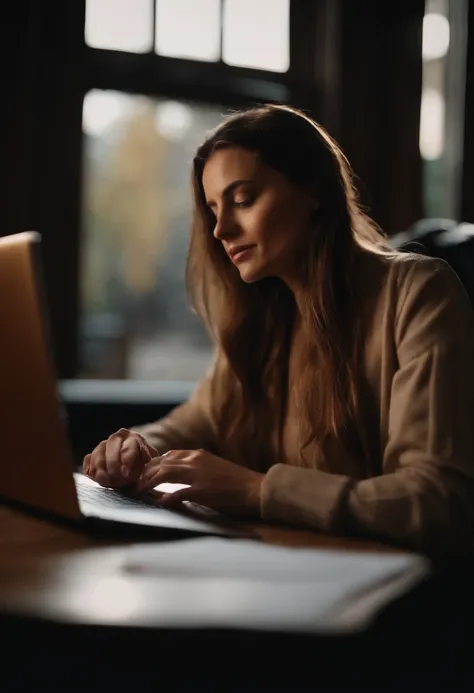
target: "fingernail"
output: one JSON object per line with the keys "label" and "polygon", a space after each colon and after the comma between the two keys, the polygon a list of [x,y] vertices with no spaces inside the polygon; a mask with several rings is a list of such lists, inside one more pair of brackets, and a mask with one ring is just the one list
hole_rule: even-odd
{"label": "fingernail", "polygon": [[130,475],[130,470],[128,467],[124,466],[122,466],[121,469],[122,475],[126,478],[128,478]]}

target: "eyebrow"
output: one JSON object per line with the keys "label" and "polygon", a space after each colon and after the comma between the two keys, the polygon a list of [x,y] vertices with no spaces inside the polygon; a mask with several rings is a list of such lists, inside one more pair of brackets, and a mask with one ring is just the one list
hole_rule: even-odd
{"label": "eyebrow", "polygon": [[[227,197],[231,193],[238,187],[244,184],[251,184],[256,181],[249,179],[239,179],[234,181],[225,187],[222,193],[221,197]],[[208,202],[206,199],[206,203],[208,207],[216,206],[214,201]]]}

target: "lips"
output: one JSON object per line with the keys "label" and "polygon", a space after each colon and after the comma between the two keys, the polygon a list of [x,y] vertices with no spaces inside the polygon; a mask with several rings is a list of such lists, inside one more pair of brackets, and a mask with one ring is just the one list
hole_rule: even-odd
{"label": "lips", "polygon": [[231,248],[229,251],[229,255],[230,257],[233,261],[237,261],[239,258],[244,256],[244,253],[249,250],[255,247],[255,245],[242,245]]}

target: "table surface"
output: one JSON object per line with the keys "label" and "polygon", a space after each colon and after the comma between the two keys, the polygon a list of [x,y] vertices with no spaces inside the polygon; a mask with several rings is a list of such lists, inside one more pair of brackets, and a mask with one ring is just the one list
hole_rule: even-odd
{"label": "table surface", "polygon": [[[157,600],[157,581],[138,575],[124,575],[123,567],[130,545],[140,542],[99,540],[24,514],[4,506],[0,506],[0,613],[39,617],[67,623],[77,623],[97,625],[126,625],[137,626],[158,624],[163,615],[163,605],[181,597],[169,581],[158,586],[161,591]],[[245,523],[245,527],[250,527],[264,543],[289,547],[342,548],[353,550],[369,550],[387,553],[397,550],[375,542],[328,536],[314,532],[260,523]]]}
{"label": "table surface", "polygon": [[[247,688],[249,679],[263,690],[282,690],[282,680],[288,690],[307,690],[316,669],[318,686],[325,690],[380,690],[380,669],[390,672],[391,690],[402,690],[418,671],[423,688],[437,685],[448,670],[450,686],[453,670],[462,675],[460,690],[472,689],[472,657],[468,656],[464,667],[457,654],[471,646],[472,608],[468,609],[474,571],[458,570],[449,585],[436,587],[420,602],[420,594],[405,608],[397,606],[395,622],[392,617],[360,637],[328,637],[319,632],[309,636],[276,631],[249,633],[247,629],[198,628],[196,632],[184,625],[182,629],[166,625],[166,604],[176,604],[176,592],[155,579],[146,581],[135,573],[124,578],[123,563],[132,542],[102,541],[34,518],[0,505],[0,622],[9,633],[2,654],[2,683],[12,680],[11,690],[18,690],[22,680],[37,688],[43,680],[48,691],[64,691],[64,672],[68,672],[68,690],[85,690],[124,689],[124,675],[133,687],[172,684],[172,691],[188,691],[191,686],[240,693]],[[327,536],[313,532],[253,522],[251,527],[265,543],[281,546],[369,551],[392,553],[397,549],[370,541]],[[225,679],[225,687],[211,688],[216,685],[214,664],[218,660],[223,670],[232,672],[232,680]],[[18,652],[26,652],[28,665],[18,669]],[[437,651],[425,643],[434,632]],[[278,666],[268,665],[269,648]],[[94,671],[95,688],[90,688],[90,670]],[[200,603],[206,608],[205,595]],[[368,661],[378,664],[366,667]]]}

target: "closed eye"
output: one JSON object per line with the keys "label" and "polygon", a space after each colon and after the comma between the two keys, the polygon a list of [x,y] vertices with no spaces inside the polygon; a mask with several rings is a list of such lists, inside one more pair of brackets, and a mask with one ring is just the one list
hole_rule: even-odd
{"label": "closed eye", "polygon": [[233,206],[237,208],[243,208],[251,206],[254,201],[254,197],[248,197],[240,201],[236,201],[236,199],[233,203]]}

